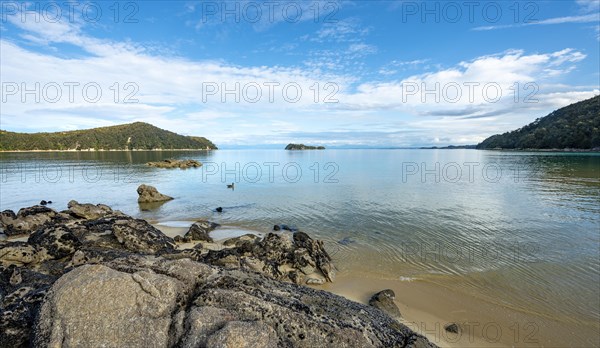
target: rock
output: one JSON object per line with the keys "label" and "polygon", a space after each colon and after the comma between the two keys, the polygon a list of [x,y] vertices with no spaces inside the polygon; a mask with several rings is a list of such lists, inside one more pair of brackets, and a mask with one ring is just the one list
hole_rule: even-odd
{"label": "rock", "polygon": [[44,258],[49,258],[58,259],[69,256],[75,252],[82,244],[69,228],[63,225],[55,225],[41,228],[29,236],[28,240],[28,244],[35,246],[38,251],[39,255],[43,255],[39,251],[43,250]]}
{"label": "rock", "polygon": [[178,243],[190,243],[192,241],[191,238],[187,237],[183,237],[179,235],[178,235],[174,237],[174,241]]}
{"label": "rock", "polygon": [[224,327],[209,337],[207,343],[207,347],[220,348],[253,348],[257,347],[266,348],[276,348],[278,341],[275,331],[269,326],[260,321],[228,321]]}
{"label": "rock", "polygon": [[269,233],[262,239],[249,235],[231,239],[225,242],[224,246],[230,246],[235,242],[235,247],[219,250],[210,250],[206,253],[199,256],[200,261],[229,268],[235,268],[239,267],[262,273],[279,280],[290,281],[296,283],[304,283],[304,274],[311,274],[320,271],[328,281],[333,281],[335,269],[331,260],[323,247],[322,242],[313,240],[304,233],[298,232],[298,242],[292,242],[288,235]]}
{"label": "rock", "polygon": [[[330,293],[288,283],[279,282],[256,273],[250,273],[239,270],[221,271],[207,279],[193,303],[197,307],[209,306],[226,310],[228,316],[232,316],[235,321],[254,322],[260,326],[247,327],[246,334],[249,338],[256,335],[255,331],[268,332],[267,326],[275,331],[277,347],[431,347],[435,346],[397,321],[378,310],[346,299]],[[262,338],[260,342],[265,342],[267,338]]]}
{"label": "rock", "polygon": [[445,324],[444,328],[446,331],[451,333],[458,334],[460,331],[459,326],[455,323],[450,323],[446,325]]}
{"label": "rock", "polygon": [[223,208],[221,207],[217,207],[216,210],[217,212],[221,213],[223,210]]}
{"label": "rock", "polygon": [[182,348],[206,347],[208,337],[222,328],[230,321],[235,319],[229,311],[215,307],[207,306],[197,307],[193,306],[190,310],[185,322],[185,325],[188,329],[182,340]]}
{"label": "rock", "polygon": [[198,347],[346,347],[436,347],[424,338],[380,311],[329,293],[274,280],[256,273],[249,273],[239,270],[220,270],[188,260],[165,261],[159,258],[133,256],[115,260],[105,265],[85,265],[68,272],[55,282],[45,297],[34,326],[32,346],[66,346],[89,347],[105,346]]}
{"label": "rock", "polygon": [[3,229],[3,233],[10,237],[12,236],[29,234],[41,226],[52,221],[57,215],[55,211],[46,207],[38,205],[26,208],[20,209],[18,213],[16,214],[10,210],[3,211],[0,215],[0,225]]}
{"label": "rock", "polygon": [[74,347],[124,346],[139,347],[169,347],[169,329],[172,321],[171,316],[177,305],[178,295],[182,285],[177,279],[145,270],[130,274],[117,271],[102,265],[84,265],[64,275],[52,287],[41,309],[39,322],[37,322],[34,346],[55,347],[61,346]]}
{"label": "rock", "polygon": [[10,278],[9,282],[12,286],[16,286],[22,283],[22,279],[21,273],[18,268],[15,268]]}
{"label": "rock", "polygon": [[147,165],[150,166],[160,168],[179,168],[183,169],[192,168],[197,168],[203,165],[202,163],[195,160],[188,159],[186,160],[180,160],[166,159],[166,160],[155,162],[148,162]]}
{"label": "rock", "polygon": [[114,235],[121,244],[127,249],[135,252],[149,254],[156,253],[160,251],[172,251],[176,246],[175,241],[154,227],[144,220],[127,217],[115,221],[112,227]]}
{"label": "rock", "polygon": [[306,284],[309,285],[321,285],[325,283],[325,280],[323,279],[312,278],[308,278],[306,281]]}
{"label": "rock", "polygon": [[395,319],[400,319],[401,315],[400,311],[396,304],[394,303],[395,295],[394,291],[390,289],[386,289],[377,293],[373,295],[369,301],[369,305],[379,309],[391,317]]}
{"label": "rock", "polygon": [[7,234],[1,233],[0,233],[0,242],[5,241],[9,238],[5,235]]}
{"label": "rock", "polygon": [[5,266],[13,265],[20,266],[28,264],[37,263],[39,258],[38,253],[35,247],[24,242],[9,242],[0,245],[0,265]]}
{"label": "rock", "polygon": [[298,248],[303,248],[307,250],[309,255],[314,261],[316,268],[320,270],[328,281],[333,282],[335,275],[335,268],[329,255],[325,250],[324,246],[322,241],[312,239],[305,232],[295,232],[293,236],[295,246]]}
{"label": "rock", "polygon": [[40,203],[40,205],[44,206],[48,204],[48,202],[44,200],[43,199]]}
{"label": "rock", "polygon": [[244,243],[247,242],[252,242],[260,238],[260,237],[257,236],[253,234],[246,234],[241,236],[228,239],[223,242],[224,247],[225,246],[239,246]]}
{"label": "rock", "polygon": [[221,225],[205,220],[201,220],[203,221],[198,221],[193,224],[183,237],[189,238],[194,241],[206,241],[211,242],[214,240],[209,236],[209,232],[210,232]]}
{"label": "rock", "polygon": [[294,227],[290,227],[290,226],[283,224],[279,224],[281,225],[274,225],[274,226],[273,230],[276,231],[285,230],[289,231],[294,232],[298,231],[298,229]]}
{"label": "rock", "polygon": [[98,219],[113,213],[112,209],[108,206],[103,204],[94,205],[89,203],[81,204],[74,200],[72,200],[68,203],[69,213],[76,217],[91,220]]}
{"label": "rock", "polygon": [[305,275],[299,267],[314,267],[315,273],[319,272],[317,259],[326,258],[320,242],[300,233],[292,238],[291,234],[269,234],[263,238],[243,236],[234,241],[231,247],[220,250],[187,249],[177,251],[173,240],[144,221],[113,212],[97,219],[75,218],[58,213],[29,236],[28,242],[0,242],[0,347],[55,346],[109,347],[118,346],[185,347],[249,346],[254,347],[435,347],[424,338],[376,308],[362,305],[332,294],[293,284],[322,280],[320,274]]}
{"label": "rock", "polygon": [[139,196],[137,201],[140,203],[144,203],[161,202],[170,200],[174,199],[172,197],[159,193],[155,187],[143,184],[137,188],[137,192]]}

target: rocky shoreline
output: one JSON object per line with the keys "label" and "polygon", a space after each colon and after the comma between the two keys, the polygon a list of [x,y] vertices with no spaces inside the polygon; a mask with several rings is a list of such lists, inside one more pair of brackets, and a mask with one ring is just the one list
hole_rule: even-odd
{"label": "rocky shoreline", "polygon": [[[263,239],[249,234],[224,241],[219,248],[212,248],[210,234],[219,225],[206,221],[195,222],[184,236],[172,239],[147,222],[113,210],[107,205],[82,204],[71,200],[66,210],[60,212],[41,205],[22,209],[18,212],[4,211],[0,217],[0,296],[0,346],[71,346],[92,347],[103,346],[184,347],[436,347],[432,343],[396,320],[401,315],[393,303],[394,294],[387,292],[375,294],[369,307],[330,293],[306,287],[300,284],[315,284],[335,280],[335,268],[322,243],[299,231],[267,234]],[[193,248],[183,248],[181,242],[200,241]]]}

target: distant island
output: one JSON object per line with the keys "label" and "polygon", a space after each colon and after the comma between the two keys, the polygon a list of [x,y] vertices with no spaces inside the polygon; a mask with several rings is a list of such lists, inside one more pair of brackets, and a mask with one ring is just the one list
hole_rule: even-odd
{"label": "distant island", "polygon": [[302,144],[295,144],[289,143],[285,148],[285,150],[323,150],[326,148],[323,146],[310,146]]}
{"label": "distant island", "polygon": [[477,149],[515,149],[556,150],[561,149],[584,150],[600,149],[600,95],[589,99],[575,103],[557,110],[544,117],[537,119],[533,122],[519,129],[499,135],[492,136],[477,145]]}
{"label": "distant island", "polygon": [[19,133],[0,130],[0,151],[86,151],[131,150],[181,150],[185,149],[204,150],[218,149],[211,141],[203,137],[185,136],[161,129],[150,124],[141,122],[134,123],[83,130],[47,133]]}

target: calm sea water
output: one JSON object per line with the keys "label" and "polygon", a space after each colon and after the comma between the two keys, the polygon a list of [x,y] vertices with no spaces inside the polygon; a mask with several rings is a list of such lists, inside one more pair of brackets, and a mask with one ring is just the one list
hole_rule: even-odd
{"label": "calm sea water", "polygon": [[[169,223],[207,218],[225,225],[238,226],[265,232],[278,222],[292,225],[326,241],[342,272],[363,273],[391,279],[435,279],[439,277],[458,277],[463,290],[495,302],[551,318],[594,326],[600,319],[600,154],[506,152],[467,150],[335,150],[294,152],[279,150],[221,150],[210,152],[117,152],[79,153],[0,153],[1,177],[0,209],[17,209],[51,199],[55,209],[64,210],[69,200],[107,204],[133,216]],[[139,207],[135,188],[143,183],[152,185],[176,199],[157,207]],[[170,170],[150,168],[144,163],[165,158],[192,158],[205,163],[200,169]],[[226,183],[235,182],[235,190],[226,189]],[[224,208],[224,213],[213,212],[219,205]]]}

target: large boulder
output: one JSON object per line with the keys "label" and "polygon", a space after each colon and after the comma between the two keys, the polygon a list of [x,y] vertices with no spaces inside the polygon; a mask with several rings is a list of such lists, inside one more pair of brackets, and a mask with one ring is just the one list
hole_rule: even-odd
{"label": "large boulder", "polygon": [[148,185],[142,184],[137,188],[137,192],[139,196],[137,201],[140,203],[147,203],[162,202],[174,199],[169,196],[159,193],[155,187]]}
{"label": "large boulder", "polygon": [[65,346],[70,347],[167,347],[176,342],[169,342],[169,329],[171,325],[171,316],[177,305],[178,293],[182,285],[177,279],[147,271],[141,271],[131,274],[117,271],[102,265],[84,265],[64,275],[52,287],[41,309],[34,342],[34,346],[53,347]]}
{"label": "large boulder", "polygon": [[69,213],[78,218],[86,219],[90,220],[94,219],[98,219],[113,213],[112,209],[108,205],[100,204],[96,205],[87,203],[81,204],[74,200],[72,200],[68,203]]}
{"label": "large boulder", "polygon": [[46,295],[34,327],[32,346],[66,346],[89,347],[105,346],[158,347],[407,347],[436,347],[423,337],[376,309],[353,302],[333,294],[274,280],[257,273],[250,273],[239,270],[222,270],[188,260],[171,261],[149,256],[133,256],[128,258],[118,259],[104,265],[85,265],[68,272],[55,282]]}
{"label": "large boulder", "polygon": [[273,328],[265,324],[261,321],[229,321],[219,330],[210,336],[207,342],[207,347],[220,348],[228,348],[232,347],[241,348],[253,348],[257,347],[266,348],[276,348],[279,340]]}

